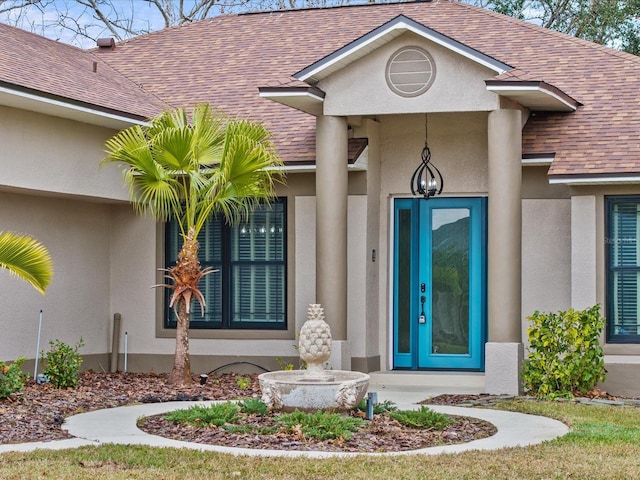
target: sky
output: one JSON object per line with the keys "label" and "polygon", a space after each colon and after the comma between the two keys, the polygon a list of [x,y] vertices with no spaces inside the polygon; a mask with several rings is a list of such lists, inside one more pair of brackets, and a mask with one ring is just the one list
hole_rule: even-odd
{"label": "sky", "polygon": [[[0,15],[0,22],[10,24],[52,39],[84,48],[90,48],[95,46],[94,38],[113,35],[94,17],[94,13],[75,0],[45,0],[42,6],[32,5]],[[106,15],[112,17],[115,10],[121,17],[133,18],[133,27],[137,30],[153,31],[164,27],[163,20],[157,9],[144,0],[109,0],[103,7]],[[84,30],[87,35],[78,34],[76,30]],[[0,0],[0,8],[4,3]]]}
{"label": "sky", "polygon": [[[144,33],[162,29],[165,25],[162,15],[151,1],[139,0],[38,0],[38,4],[24,7],[4,14],[0,13],[0,22],[10,24],[52,39],[86,48],[94,47],[96,38],[110,36],[115,36],[95,17],[95,12],[81,3],[95,2],[107,18],[121,18],[132,19],[134,31]],[[332,5],[365,3],[369,0],[216,0],[209,13],[208,17],[224,13],[236,13],[240,11],[273,10],[284,6],[288,8],[303,7],[328,6]],[[29,0],[0,0],[0,11],[9,4],[22,3]],[[186,11],[203,0],[183,0]],[[157,0],[160,4],[177,6],[178,0]],[[78,34],[79,30],[85,32],[86,35]],[[376,0],[380,2],[398,0]]]}

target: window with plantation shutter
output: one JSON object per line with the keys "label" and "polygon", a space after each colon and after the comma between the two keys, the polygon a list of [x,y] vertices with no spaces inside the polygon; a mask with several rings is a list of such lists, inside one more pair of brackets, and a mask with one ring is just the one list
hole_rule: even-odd
{"label": "window with plantation shutter", "polygon": [[[194,301],[190,328],[263,329],[286,329],[286,199],[281,199],[270,205],[260,205],[253,209],[248,218],[236,225],[227,225],[222,218],[213,217],[209,220],[198,236],[200,261],[203,266],[211,266],[218,271],[204,277],[200,283],[207,305],[205,315],[201,315],[199,305]],[[175,263],[181,240],[176,222],[169,222],[166,228],[166,252],[167,266]],[[168,306],[171,291],[167,291],[166,302],[165,327],[176,328],[175,314]]]}
{"label": "window with plantation shutter", "polygon": [[640,343],[640,324],[638,306],[640,294],[640,196],[621,196],[617,197],[607,197],[605,202],[607,218],[607,224],[605,241],[606,245],[607,271],[607,338],[609,342],[628,343]]}

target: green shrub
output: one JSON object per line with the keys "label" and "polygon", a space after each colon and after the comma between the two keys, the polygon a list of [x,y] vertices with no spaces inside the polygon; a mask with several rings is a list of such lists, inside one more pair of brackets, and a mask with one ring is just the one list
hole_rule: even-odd
{"label": "green shrub", "polygon": [[421,406],[420,410],[406,410],[390,412],[389,416],[406,426],[418,429],[424,429],[431,428],[441,430],[452,424],[454,422],[444,415],[434,411],[425,406]]}
{"label": "green shrub", "polygon": [[[386,400],[382,402],[378,402],[374,404],[373,411],[374,415],[384,414],[384,413],[396,411],[398,410],[398,408],[394,401]],[[366,413],[366,398],[361,400],[355,408],[360,411]]]}
{"label": "green shrub", "polygon": [[265,415],[269,414],[268,408],[262,400],[258,398],[252,398],[247,400],[239,402],[238,405],[241,412],[248,415],[257,414]]}
{"label": "green shrub", "polygon": [[350,440],[352,432],[357,431],[360,426],[365,422],[361,419],[347,416],[343,416],[337,413],[331,413],[319,411],[311,413],[296,411],[278,416],[275,420],[285,425],[290,432],[300,431],[305,438],[315,438],[321,441],[331,439],[339,439]]}
{"label": "green shrub", "polygon": [[12,363],[8,365],[4,362],[0,360],[0,399],[4,399],[7,398],[14,393],[21,391],[24,387],[25,380],[27,379],[28,375],[22,372],[21,368],[25,358],[21,356]]}
{"label": "green shrub", "polygon": [[570,397],[574,394],[582,394],[594,388],[598,382],[604,380],[606,373],[602,348],[598,342],[606,321],[600,314],[600,306],[597,305],[581,311],[570,310],[553,313],[541,313],[537,311],[527,319],[532,323],[527,331],[530,345],[528,358],[524,363],[522,376],[525,389],[536,396],[542,398]]}
{"label": "green shrub", "polygon": [[223,403],[213,404],[207,407],[201,406],[194,406],[187,409],[177,410],[169,413],[163,418],[176,424],[187,424],[197,426],[221,426],[228,423],[235,423],[239,418],[239,407],[234,403],[228,401]]}
{"label": "green shrub", "polygon": [[45,366],[43,373],[48,377],[51,384],[59,388],[75,388],[79,380],[79,372],[82,362],[82,358],[78,351],[83,345],[82,337],[73,348],[57,339],[49,342],[50,346],[49,352],[40,352]]}

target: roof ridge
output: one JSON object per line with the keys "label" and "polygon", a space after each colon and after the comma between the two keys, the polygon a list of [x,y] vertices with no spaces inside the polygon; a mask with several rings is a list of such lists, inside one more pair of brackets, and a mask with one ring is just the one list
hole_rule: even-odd
{"label": "roof ridge", "polygon": [[401,0],[385,1],[383,0],[378,3],[368,3],[343,4],[323,6],[302,7],[287,9],[263,10],[240,12],[234,15],[239,16],[247,16],[264,14],[283,13],[291,13],[303,11],[317,11],[358,8],[379,7],[389,5],[400,5],[421,4],[430,3],[434,4],[443,3],[455,4],[460,2],[457,0]]}
{"label": "roof ridge", "polygon": [[[407,1],[399,0],[387,2],[381,3],[368,3],[354,4],[334,5],[314,7],[303,7],[286,9],[262,10],[249,11],[234,13],[226,13],[167,27],[130,37],[117,41],[116,45],[125,45],[135,41],[182,28],[188,28],[195,25],[217,21],[222,21],[231,18],[263,15],[267,16],[275,14],[293,14],[306,11],[326,11],[351,8],[363,8],[368,7],[405,4],[444,3],[454,4],[459,3],[455,0],[411,0]],[[85,51],[95,51],[100,50],[96,47],[91,47]]]}
{"label": "roof ridge", "polygon": [[52,39],[28,30],[18,27],[1,22],[0,23],[0,28],[6,28],[18,32],[19,35],[28,35],[35,38],[39,41],[44,41],[50,44],[54,44],[60,47],[72,49],[77,52],[85,52],[85,50],[74,45],[57,40]]}

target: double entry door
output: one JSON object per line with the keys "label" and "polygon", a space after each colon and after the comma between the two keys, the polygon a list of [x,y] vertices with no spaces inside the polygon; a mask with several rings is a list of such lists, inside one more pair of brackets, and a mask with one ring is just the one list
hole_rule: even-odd
{"label": "double entry door", "polygon": [[484,346],[486,335],[486,198],[448,198],[422,199],[394,199],[393,266],[393,368],[455,370],[484,370]]}

